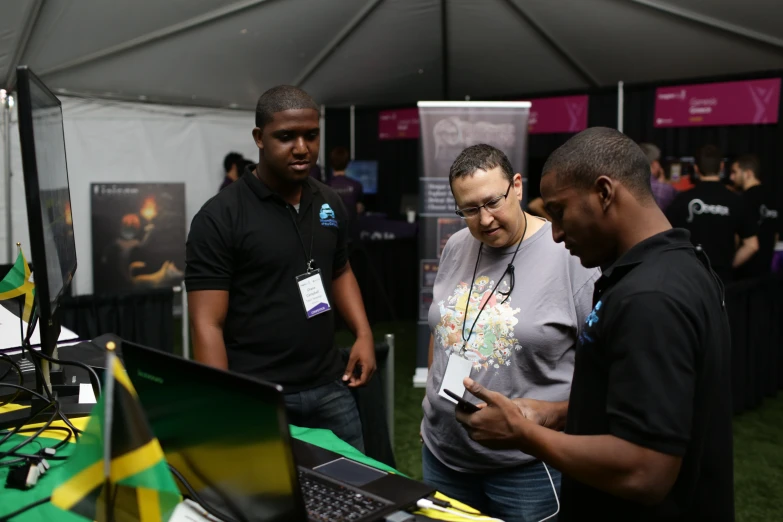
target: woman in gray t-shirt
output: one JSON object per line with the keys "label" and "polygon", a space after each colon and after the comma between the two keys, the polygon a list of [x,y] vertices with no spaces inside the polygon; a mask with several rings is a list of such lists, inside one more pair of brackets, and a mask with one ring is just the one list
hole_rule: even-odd
{"label": "woman in gray t-shirt", "polygon": [[[580,330],[591,308],[593,284],[600,274],[597,269],[586,269],[562,245],[554,243],[550,223],[523,212],[519,203],[522,197],[521,175],[514,173],[504,153],[485,144],[466,148],[451,167],[450,180],[459,213],[468,226],[449,238],[441,257],[428,319],[432,336],[431,363],[427,385],[422,426],[424,480],[443,493],[504,521],[539,521],[558,510],[553,488],[559,490],[560,474],[520,451],[493,451],[473,442],[454,417],[455,402],[443,392],[444,387],[463,396],[462,379],[468,375],[486,388],[518,400],[519,407],[534,417],[531,401],[567,401],[570,392],[575,347]],[[537,420],[547,426],[545,416]],[[476,401],[469,393],[465,399]]]}

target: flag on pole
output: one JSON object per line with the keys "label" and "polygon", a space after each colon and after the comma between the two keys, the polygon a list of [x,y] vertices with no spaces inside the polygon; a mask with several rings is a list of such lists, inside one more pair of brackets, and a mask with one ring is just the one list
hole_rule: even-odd
{"label": "flag on pole", "polygon": [[181,499],[180,493],[169,469],[159,442],[152,433],[133,387],[119,359],[114,352],[114,342],[107,345],[107,368],[103,392],[94,408],[86,429],[78,441],[73,454],[64,465],[61,485],[54,490],[51,502],[56,506],[98,522],[116,521],[167,522]]}
{"label": "flag on pole", "polygon": [[20,244],[16,243],[19,250],[17,258],[13,266],[6,276],[0,282],[0,301],[15,298],[21,298],[23,295],[24,302],[21,318],[29,324],[34,304],[35,290],[35,286],[31,276],[31,271],[22,251]]}

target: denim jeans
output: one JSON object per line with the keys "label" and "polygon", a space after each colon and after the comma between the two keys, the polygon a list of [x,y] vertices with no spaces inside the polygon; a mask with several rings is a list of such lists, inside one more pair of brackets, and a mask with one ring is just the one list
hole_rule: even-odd
{"label": "denim jeans", "polygon": [[339,380],[311,389],[284,395],[289,422],[297,426],[309,428],[327,429],[332,431],[336,436],[364,453],[364,446],[361,423],[356,403],[350,389]]}
{"label": "denim jeans", "polygon": [[[424,444],[422,449],[423,481],[447,496],[464,503],[492,517],[499,518],[507,522],[538,522],[557,512],[558,505],[553,492],[552,482],[559,495],[560,490],[561,474],[549,466],[552,484],[541,461],[537,461],[521,466],[492,473],[464,473],[453,470],[438,460]],[[551,517],[546,522],[555,522],[558,517]]]}

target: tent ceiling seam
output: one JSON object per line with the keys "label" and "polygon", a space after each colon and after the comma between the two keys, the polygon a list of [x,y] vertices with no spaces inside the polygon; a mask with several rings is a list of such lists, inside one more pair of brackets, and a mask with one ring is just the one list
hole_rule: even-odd
{"label": "tent ceiling seam", "polygon": [[246,0],[213,10],[178,23],[159,29],[106,48],[68,61],[39,72],[40,77],[69,70],[79,66],[94,62],[122,53],[136,49],[149,44],[193,29],[228,16],[236,14],[242,11],[256,7],[261,4],[269,3],[275,0]]}
{"label": "tent ceiling seam", "polygon": [[43,5],[43,0],[35,0],[28,15],[16,50],[10,61],[6,75],[4,84],[6,89],[10,92],[15,87],[16,69],[23,57],[25,53],[35,26],[40,16]]}
{"label": "tent ceiling seam", "polygon": [[553,50],[591,87],[596,88],[601,85],[594,75],[589,72],[586,67],[582,64],[562,46],[514,0],[499,0],[506,4],[529,26],[546,42],[549,47]]}
{"label": "tent ceiling seam", "polygon": [[334,52],[369,16],[384,0],[369,0],[360,10],[337,34],[322,50],[316,57],[307,64],[303,70],[292,83],[292,85],[299,87],[319,68],[323,65]]}
{"label": "tent ceiling seam", "polygon": [[695,23],[733,35],[738,36],[756,43],[773,47],[778,51],[783,50],[783,39],[736,24],[735,24],[656,0],[622,0],[625,2],[629,1],[637,6],[643,7],[683,20]]}

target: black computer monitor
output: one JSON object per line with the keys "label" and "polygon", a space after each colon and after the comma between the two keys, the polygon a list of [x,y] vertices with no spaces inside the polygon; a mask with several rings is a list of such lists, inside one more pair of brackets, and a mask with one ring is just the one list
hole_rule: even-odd
{"label": "black computer monitor", "polygon": [[[42,352],[50,357],[54,355],[60,331],[58,304],[72,281],[77,265],[76,251],[71,213],[71,205],[61,102],[27,66],[19,66],[17,70],[17,111],[24,176],[31,257],[35,267],[36,305]],[[44,364],[45,372],[44,378],[48,379],[48,365]]]}

